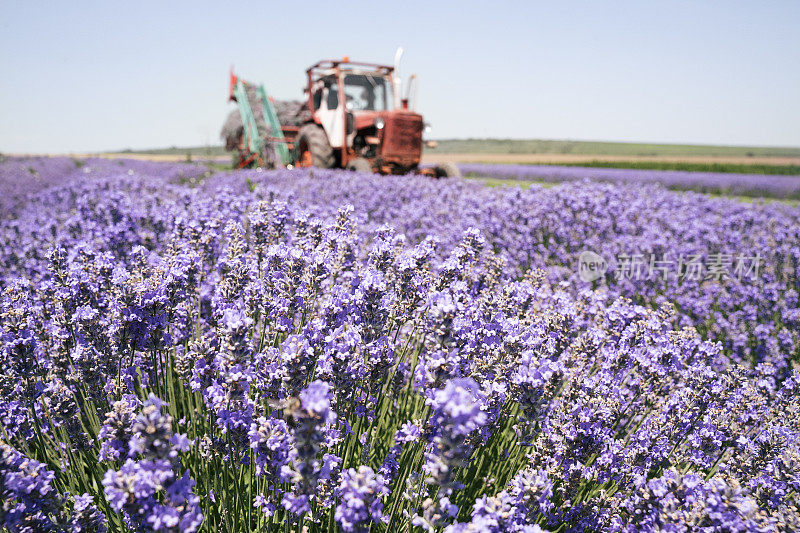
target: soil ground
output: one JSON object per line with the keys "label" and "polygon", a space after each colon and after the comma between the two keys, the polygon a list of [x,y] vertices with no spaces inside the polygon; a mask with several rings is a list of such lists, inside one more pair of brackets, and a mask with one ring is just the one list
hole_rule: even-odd
{"label": "soil ground", "polygon": [[581,154],[566,154],[544,153],[519,154],[483,153],[436,153],[434,149],[423,154],[423,163],[441,163],[449,161],[464,163],[483,163],[548,164],[576,163],[598,161],[622,161],[705,163],[752,165],[800,165],[800,157],[744,156],[721,156],[669,155],[659,156],[615,155],[597,154],[593,155]]}

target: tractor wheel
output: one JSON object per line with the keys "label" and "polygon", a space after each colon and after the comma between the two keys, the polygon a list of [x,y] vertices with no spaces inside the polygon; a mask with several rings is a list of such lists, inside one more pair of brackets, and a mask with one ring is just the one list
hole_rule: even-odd
{"label": "tractor wheel", "polygon": [[299,129],[295,145],[297,148],[297,166],[304,167],[315,166],[319,168],[332,168],[335,164],[336,160],[334,152],[323,129],[315,124],[306,124]]}
{"label": "tractor wheel", "polygon": [[353,171],[361,173],[372,173],[373,171],[372,166],[369,161],[363,158],[359,157],[352,160],[347,164],[347,169]]}
{"label": "tractor wheel", "polygon": [[436,178],[449,177],[461,177],[461,173],[457,165],[453,162],[445,162],[435,167]]}

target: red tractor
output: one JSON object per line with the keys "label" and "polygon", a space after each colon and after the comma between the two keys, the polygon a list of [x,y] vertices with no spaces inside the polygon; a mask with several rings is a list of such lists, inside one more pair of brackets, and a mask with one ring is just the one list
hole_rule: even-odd
{"label": "red tractor", "polygon": [[340,168],[385,174],[421,173],[437,177],[459,176],[458,168],[452,163],[432,168],[419,168],[423,146],[436,147],[435,141],[423,142],[423,133],[426,129],[422,116],[409,105],[412,87],[416,90],[416,75],[410,78],[403,98],[397,65],[403,50],[399,49],[394,66],[355,62],[348,59],[320,61],[307,69],[307,83],[304,102],[283,102],[269,98],[263,87],[244,82],[231,73],[230,100],[238,102],[239,110],[232,113],[223,129],[222,135],[228,149],[238,151],[237,167],[266,166]]}

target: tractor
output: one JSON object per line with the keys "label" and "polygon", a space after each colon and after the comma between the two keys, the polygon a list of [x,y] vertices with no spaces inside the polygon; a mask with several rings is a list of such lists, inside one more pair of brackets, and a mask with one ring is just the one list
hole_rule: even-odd
{"label": "tractor", "polygon": [[412,91],[417,89],[416,74],[409,77],[404,96],[398,70],[402,49],[398,49],[393,66],[351,61],[346,57],[339,60],[325,60],[317,62],[306,70],[307,82],[303,101],[281,101],[270,98],[263,86],[243,81],[231,71],[229,100],[237,103],[239,109],[231,113],[223,128],[222,135],[228,149],[236,153],[235,164],[236,168],[257,167],[301,167],[337,168],[384,174],[418,173],[436,177],[459,176],[458,168],[451,163],[435,167],[420,167],[423,144],[434,149],[436,141],[423,141],[423,132],[427,129],[421,114],[417,113],[410,101]]}

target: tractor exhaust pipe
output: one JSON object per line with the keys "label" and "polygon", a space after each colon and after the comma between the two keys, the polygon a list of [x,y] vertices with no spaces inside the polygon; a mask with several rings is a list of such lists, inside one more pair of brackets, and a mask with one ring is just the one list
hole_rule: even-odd
{"label": "tractor exhaust pipe", "polygon": [[[405,97],[403,100],[403,108],[409,108],[409,103],[412,111],[416,111],[417,104],[418,84],[418,79],[416,74],[412,74],[408,79],[406,86],[406,90]],[[412,94],[412,87],[413,89],[413,97]]]}
{"label": "tractor exhaust pipe", "polygon": [[400,109],[402,104],[402,81],[399,69],[400,61],[403,54],[403,48],[398,46],[394,59],[394,70],[393,74],[394,92],[394,109]]}

